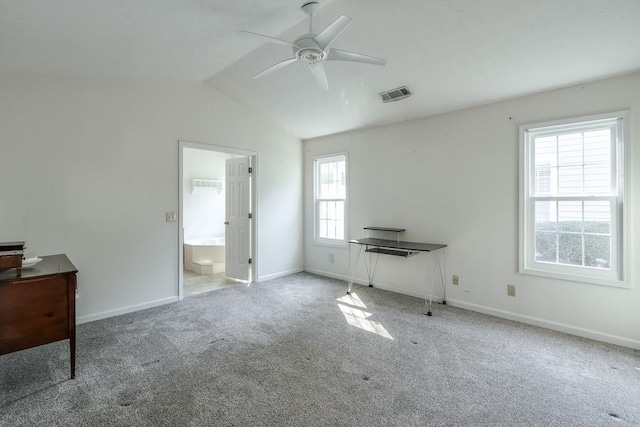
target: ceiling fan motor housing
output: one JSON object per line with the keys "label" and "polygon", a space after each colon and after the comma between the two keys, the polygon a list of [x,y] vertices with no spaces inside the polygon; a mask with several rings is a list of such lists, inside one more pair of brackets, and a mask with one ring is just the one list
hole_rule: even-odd
{"label": "ceiling fan motor housing", "polygon": [[296,58],[308,64],[312,64],[324,61],[326,59],[329,49],[322,50],[316,42],[314,38],[315,34],[307,34],[297,39],[294,43],[298,48],[293,48],[293,52]]}

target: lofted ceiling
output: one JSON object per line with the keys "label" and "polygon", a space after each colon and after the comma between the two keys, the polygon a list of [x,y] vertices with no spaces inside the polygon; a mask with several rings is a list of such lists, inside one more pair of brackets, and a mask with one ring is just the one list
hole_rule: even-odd
{"label": "lofted ceiling", "polygon": [[[135,79],[166,81],[204,82],[271,120],[298,137],[307,138],[416,118],[640,70],[640,0],[320,0],[321,7],[314,19],[314,30],[318,32],[344,13],[354,19],[331,47],[388,59],[386,67],[342,62],[325,62],[329,91],[320,88],[305,64],[297,62],[257,80],[251,77],[277,62],[292,57],[291,47],[267,43],[238,33],[243,29],[292,41],[308,31],[308,20],[299,7],[306,1],[282,0],[108,0],[0,0],[0,74],[64,76],[80,78]],[[406,85],[414,94],[405,100],[383,104],[377,96],[378,92]]]}

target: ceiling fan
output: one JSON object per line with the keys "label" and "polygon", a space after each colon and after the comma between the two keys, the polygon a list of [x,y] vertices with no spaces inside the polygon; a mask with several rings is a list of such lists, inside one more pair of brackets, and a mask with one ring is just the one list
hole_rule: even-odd
{"label": "ceiling fan", "polygon": [[356,62],[384,66],[387,61],[382,59],[357,53],[340,50],[330,47],[331,43],[339,36],[352,21],[350,17],[342,15],[318,34],[313,33],[313,16],[319,7],[319,2],[310,2],[302,5],[302,10],[309,16],[310,24],[308,33],[300,36],[293,42],[257,33],[241,30],[241,32],[273,43],[292,47],[293,57],[277,63],[259,73],[253,77],[254,79],[262,77],[282,68],[294,62],[300,61],[308,65],[316,80],[324,90],[328,90],[328,80],[323,65],[323,61],[343,61]]}

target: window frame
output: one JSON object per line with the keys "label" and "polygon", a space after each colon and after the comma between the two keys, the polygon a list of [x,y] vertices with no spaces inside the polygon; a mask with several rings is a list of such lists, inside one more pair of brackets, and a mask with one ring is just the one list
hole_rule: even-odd
{"label": "window frame", "polygon": [[[348,157],[345,151],[340,153],[336,153],[314,157],[313,162],[314,166],[313,185],[314,221],[314,244],[323,246],[342,247],[346,247],[348,239],[348,218],[349,176]],[[344,160],[345,164],[345,195],[344,199],[319,199],[318,195],[319,191],[319,165],[323,163],[327,163],[339,160]],[[320,228],[319,224],[320,216],[320,201],[344,201],[344,218],[343,225],[344,239],[338,239],[323,238],[319,236]]]}
{"label": "window frame", "polygon": [[[630,165],[629,111],[616,112],[519,126],[520,150],[520,163],[519,186],[520,197],[519,216],[519,273],[524,274],[601,285],[630,288],[629,271],[629,246],[628,242],[629,218],[629,191]],[[583,266],[571,266],[563,264],[540,262],[535,260],[535,204],[536,200],[563,201],[596,201],[609,200],[611,205],[611,270],[605,270]],[[589,195],[585,193],[574,195],[558,195],[540,196],[535,194],[536,175],[534,152],[534,139],[539,136],[560,134],[604,127],[615,128],[616,140],[612,142],[611,155],[611,177],[612,193],[607,195]]]}

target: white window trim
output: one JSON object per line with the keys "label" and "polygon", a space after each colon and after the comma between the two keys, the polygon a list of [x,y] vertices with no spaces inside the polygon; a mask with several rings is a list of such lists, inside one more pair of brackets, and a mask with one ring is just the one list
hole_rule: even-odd
{"label": "white window trim", "polygon": [[[313,202],[314,206],[313,211],[314,212],[313,223],[314,236],[313,243],[314,245],[336,247],[346,247],[348,240],[348,229],[349,182],[349,160],[347,152],[339,152],[326,155],[315,156],[313,159]],[[346,183],[344,205],[345,210],[344,215],[344,240],[320,238],[318,235],[319,233],[318,227],[319,207],[317,196],[317,170],[318,160],[325,160],[340,159],[344,156],[345,164],[345,177]]]}
{"label": "white window trim", "polygon": [[[629,278],[630,259],[629,230],[629,216],[630,195],[629,191],[631,148],[629,130],[629,111],[618,112],[523,125],[519,129],[520,164],[519,185],[520,198],[519,202],[519,273],[550,278],[625,288],[631,288],[631,282]],[[526,229],[533,214],[533,204],[529,195],[532,183],[530,181],[531,153],[532,147],[527,136],[530,132],[542,128],[549,128],[550,133],[558,133],[567,128],[587,122],[618,119],[618,135],[622,137],[622,141],[618,140],[615,147],[616,154],[612,160],[617,170],[618,188],[618,205],[612,208],[612,231],[616,226],[615,237],[612,243],[617,247],[616,271],[612,273],[584,267],[570,267],[536,262],[532,262],[533,240],[532,231]],[[615,199],[615,197],[606,196],[602,199]]]}

